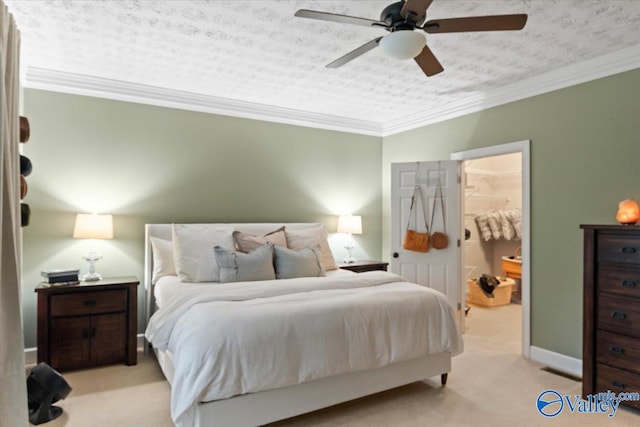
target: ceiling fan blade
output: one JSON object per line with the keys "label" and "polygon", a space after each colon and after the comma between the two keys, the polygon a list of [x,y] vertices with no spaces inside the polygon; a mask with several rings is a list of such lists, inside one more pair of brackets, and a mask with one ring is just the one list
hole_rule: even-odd
{"label": "ceiling fan blade", "polygon": [[406,19],[408,14],[411,12],[416,16],[415,22],[423,22],[426,16],[426,11],[431,4],[433,0],[407,0],[403,6],[401,10],[401,16]]}
{"label": "ceiling fan blade", "polygon": [[419,55],[414,58],[416,62],[427,76],[432,76],[444,71],[444,69],[429,47],[426,44],[423,49]]}
{"label": "ceiling fan blade", "polygon": [[378,46],[379,43],[382,38],[383,37],[379,37],[375,39],[368,42],[334,61],[326,65],[326,68],[337,68],[362,55]]}
{"label": "ceiling fan blade", "polygon": [[445,33],[464,32],[520,30],[524,28],[527,18],[527,14],[516,14],[512,15],[502,15],[445,19],[431,20],[426,22],[422,28],[428,33]]}
{"label": "ceiling fan blade", "polygon": [[350,16],[309,10],[301,9],[294,13],[294,16],[319,20],[342,23],[373,27],[381,27],[388,28],[387,24],[381,21],[372,20],[364,18]]}

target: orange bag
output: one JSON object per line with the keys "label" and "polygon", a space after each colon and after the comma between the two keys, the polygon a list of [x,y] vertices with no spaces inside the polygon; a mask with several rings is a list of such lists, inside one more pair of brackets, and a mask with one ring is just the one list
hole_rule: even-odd
{"label": "orange bag", "polygon": [[428,252],[429,248],[429,229],[427,222],[426,212],[423,209],[426,232],[419,232],[416,230],[410,229],[410,224],[411,218],[414,208],[415,200],[421,198],[421,192],[420,187],[416,185],[412,196],[410,210],[408,217],[407,227],[402,244],[403,249],[418,252]]}

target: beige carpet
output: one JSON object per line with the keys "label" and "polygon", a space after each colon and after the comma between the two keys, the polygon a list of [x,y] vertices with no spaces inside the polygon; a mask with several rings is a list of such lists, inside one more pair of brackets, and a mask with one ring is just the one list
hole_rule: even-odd
{"label": "beige carpet", "polygon": [[[640,412],[621,408],[612,420],[601,414],[574,414],[565,410],[553,419],[543,418],[536,410],[535,401],[540,392],[552,388],[563,394],[579,394],[581,389],[579,382],[541,370],[541,365],[523,359],[520,353],[520,305],[489,308],[473,307],[468,315],[465,337],[465,352],[455,358],[447,386],[441,389],[438,377],[423,383],[417,383],[273,424],[272,427],[297,426],[488,426],[600,426],[607,422],[617,426],[640,426]],[[44,425],[51,427],[147,426],[159,427],[172,425],[169,407],[170,389],[154,359],[139,352],[139,364],[133,367],[117,366],[63,373],[73,390],[67,399],[58,403],[66,411],[60,418]]]}

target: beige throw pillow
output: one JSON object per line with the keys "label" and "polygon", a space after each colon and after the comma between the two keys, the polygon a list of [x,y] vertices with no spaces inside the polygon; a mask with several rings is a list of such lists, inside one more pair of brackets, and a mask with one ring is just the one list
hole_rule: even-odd
{"label": "beige throw pillow", "polygon": [[248,253],[266,244],[271,244],[276,246],[287,247],[287,242],[285,232],[285,227],[283,226],[262,236],[254,235],[238,231],[237,230],[233,232],[233,237],[236,245],[239,251],[244,253]]}
{"label": "beige throw pillow", "polygon": [[324,226],[320,225],[315,227],[300,229],[286,229],[285,231],[287,242],[287,246],[289,249],[298,250],[318,245],[320,246],[321,258],[324,269],[326,271],[337,269],[337,266],[327,240],[327,234]]}

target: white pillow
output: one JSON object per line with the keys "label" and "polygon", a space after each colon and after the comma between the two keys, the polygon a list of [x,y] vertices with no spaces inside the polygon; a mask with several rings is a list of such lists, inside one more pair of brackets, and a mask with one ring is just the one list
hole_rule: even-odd
{"label": "white pillow", "polygon": [[277,279],[285,279],[301,277],[318,277],[325,276],[325,271],[322,264],[320,248],[317,245],[313,247],[304,248],[300,250],[293,250],[276,246],[273,247],[275,255],[274,260],[276,276]]}
{"label": "white pillow", "polygon": [[266,244],[248,253],[229,251],[219,246],[214,247],[215,256],[220,272],[220,283],[267,280],[275,280],[276,276],[273,263],[273,245]]}
{"label": "white pillow", "polygon": [[232,234],[234,230],[233,226],[216,226],[208,224],[173,224],[173,242],[175,266],[180,280],[184,282],[219,282],[219,269],[215,259],[213,246],[219,246],[232,252],[235,248]]}
{"label": "white pillow", "polygon": [[315,227],[300,229],[285,229],[287,241],[287,248],[297,250],[318,245],[319,245],[322,258],[322,263],[325,271],[337,269],[337,266],[327,240],[327,234],[324,226],[320,225]]}
{"label": "white pillow", "polygon": [[173,244],[171,241],[153,237],[150,238],[152,249],[153,270],[152,273],[152,284],[155,284],[162,277],[170,275],[177,275],[174,261],[173,250]]}

